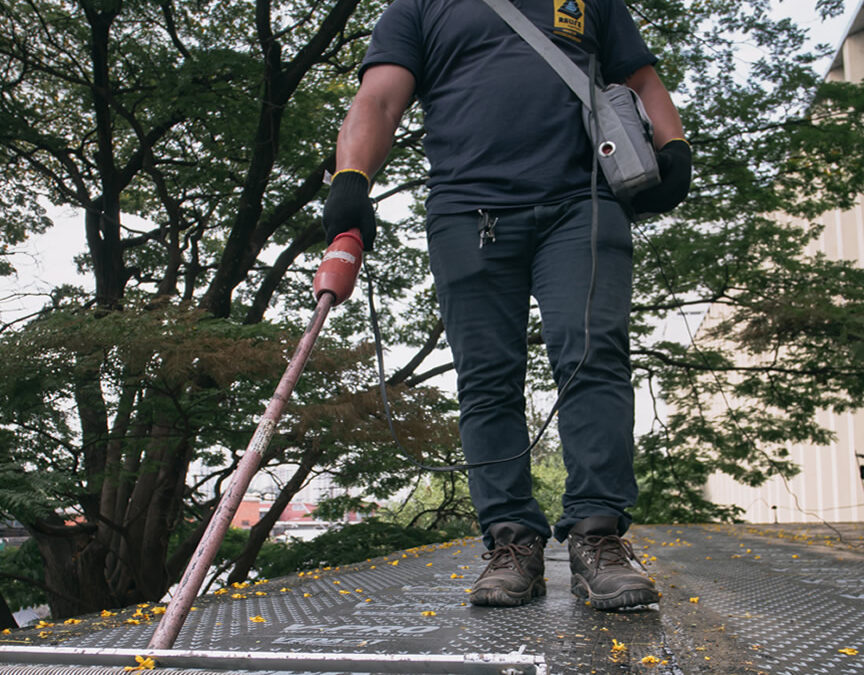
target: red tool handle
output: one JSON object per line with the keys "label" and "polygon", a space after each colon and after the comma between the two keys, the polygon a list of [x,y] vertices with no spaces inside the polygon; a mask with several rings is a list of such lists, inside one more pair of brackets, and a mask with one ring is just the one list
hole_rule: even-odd
{"label": "red tool handle", "polygon": [[316,301],[320,299],[322,293],[329,292],[334,296],[334,307],[350,297],[353,291],[362,261],[363,247],[363,242],[359,229],[354,228],[336,236],[326,251],[313,281],[313,290]]}

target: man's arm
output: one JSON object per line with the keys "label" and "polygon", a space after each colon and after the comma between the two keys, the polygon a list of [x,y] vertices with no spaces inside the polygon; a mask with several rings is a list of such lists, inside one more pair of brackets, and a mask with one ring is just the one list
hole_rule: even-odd
{"label": "man's arm", "polygon": [[365,73],[359,89],[342,125],[337,139],[336,168],[323,212],[323,224],[328,245],[338,235],[353,228],[360,230],[365,250],[372,250],[377,229],[373,205],[368,195],[372,177],[380,168],[390,151],[395,133],[404,112],[413,97],[415,82],[413,73],[398,65],[382,64],[370,67]]}
{"label": "man's arm", "polygon": [[689,192],[692,168],[692,153],[688,142],[685,138],[680,117],[668,92],[652,66],[645,66],[635,71],[625,83],[638,94],[654,127],[654,146],[657,150],[657,158],[661,179],[661,184],[636,194],[631,205],[636,213],[668,213],[684,200]]}
{"label": "man's arm", "polygon": [[626,80],[626,84],[639,95],[654,126],[654,146],[659,150],[672,139],[684,139],[684,134],[681,120],[668,92],[659,77],[653,66],[648,65],[637,70]]}
{"label": "man's arm", "polygon": [[381,64],[370,67],[364,74],[361,85],[341,128],[337,139],[336,170],[353,169],[361,171],[370,177],[376,173],[385,160],[391,148],[394,135],[403,114],[413,96],[415,85],[414,75],[404,67],[390,64]]}

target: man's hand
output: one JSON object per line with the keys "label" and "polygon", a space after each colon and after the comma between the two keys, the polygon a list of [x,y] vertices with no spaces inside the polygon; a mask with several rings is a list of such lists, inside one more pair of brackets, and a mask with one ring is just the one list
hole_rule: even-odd
{"label": "man's hand", "polygon": [[672,210],[684,200],[689,192],[692,169],[692,154],[689,144],[682,139],[673,139],[665,144],[657,153],[657,157],[661,178],[661,184],[638,193],[632,200],[631,206],[635,213],[640,214],[648,213],[657,214],[667,213]]}
{"label": "man's hand", "polygon": [[347,169],[337,172],[333,177],[329,193],[323,211],[323,223],[328,246],[337,235],[356,227],[360,229],[365,251],[372,250],[376,232],[376,225],[374,207],[368,195],[370,184],[365,174],[359,170]]}

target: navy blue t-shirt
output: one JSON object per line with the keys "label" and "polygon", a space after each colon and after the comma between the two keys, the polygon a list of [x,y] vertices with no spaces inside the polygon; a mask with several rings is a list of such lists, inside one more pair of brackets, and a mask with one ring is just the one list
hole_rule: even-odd
{"label": "navy blue t-shirt", "polygon": [[[425,148],[430,164],[428,208],[429,213],[456,213],[480,208],[513,207],[556,202],[590,194],[591,152],[583,126],[579,99],[540,56],[481,0],[394,0],[377,23],[359,73],[376,64],[396,64],[411,70],[416,80],[416,93],[425,114]],[[649,52],[623,0],[515,0],[514,4],[587,72],[589,51],[597,53],[605,82],[621,82],[642,66],[654,64],[657,59]]]}

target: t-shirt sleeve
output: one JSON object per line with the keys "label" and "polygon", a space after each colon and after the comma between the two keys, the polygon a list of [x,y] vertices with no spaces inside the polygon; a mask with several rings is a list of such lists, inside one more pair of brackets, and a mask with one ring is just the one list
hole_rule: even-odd
{"label": "t-shirt sleeve", "polygon": [[655,64],[658,59],[648,48],[623,0],[608,0],[603,3],[606,13],[600,44],[599,56],[604,80],[609,83],[621,83],[634,72],[643,66]]}
{"label": "t-shirt sleeve", "polygon": [[395,64],[410,70],[419,86],[423,73],[423,44],[419,13],[416,0],[395,0],[384,12],[374,28],[368,48],[360,67],[358,75],[361,81],[366,70],[371,66],[381,64]]}

